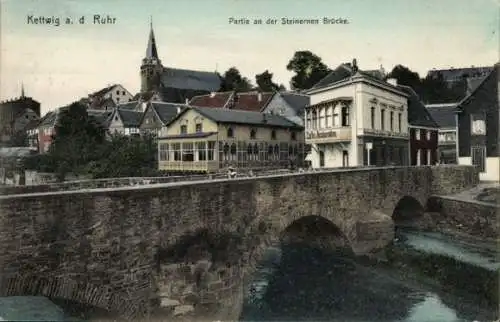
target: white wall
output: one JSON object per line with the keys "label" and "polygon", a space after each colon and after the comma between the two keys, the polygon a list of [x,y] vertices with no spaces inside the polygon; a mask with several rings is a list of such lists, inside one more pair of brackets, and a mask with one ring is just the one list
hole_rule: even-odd
{"label": "white wall", "polygon": [[498,157],[487,157],[486,159],[485,170],[487,170],[483,173],[480,173],[480,180],[489,181],[500,181],[500,158]]}
{"label": "white wall", "polygon": [[[343,167],[343,152],[344,148],[348,151],[349,155],[349,162],[348,166],[357,166],[351,162],[357,162],[354,157],[353,159],[352,145],[348,143],[341,144],[339,143],[328,144],[322,145],[322,150],[324,153],[324,157],[325,161],[324,166],[326,168]],[[316,144],[313,144],[311,154],[309,158],[308,158],[311,162],[313,168],[320,168],[320,150]]]}
{"label": "white wall", "polygon": [[[398,130],[398,113],[402,113],[401,126],[401,133],[406,134],[408,133],[408,105],[406,97],[378,88],[369,84],[362,83],[357,90],[357,108],[359,112],[358,114],[363,116],[359,118],[358,125],[358,129],[371,129],[371,108],[375,106],[375,130],[381,130],[381,119],[380,119],[382,104],[386,104],[385,113],[385,125],[384,129],[389,132],[390,128],[390,111],[394,111],[394,133],[400,133]],[[369,102],[374,98],[376,98],[378,102],[376,104]],[[403,111],[398,110],[400,106],[403,106]],[[395,109],[390,108],[390,106],[395,106]]]}
{"label": "white wall", "polygon": [[310,94],[310,105],[312,105],[328,100],[338,97],[354,97],[355,93],[354,86],[347,86],[339,88],[331,89],[328,90],[323,92]]}
{"label": "white wall", "polygon": [[118,85],[114,87],[109,92],[104,95],[104,98],[111,98],[115,103],[116,104],[125,103],[131,101],[133,97],[123,86],[119,85]]}

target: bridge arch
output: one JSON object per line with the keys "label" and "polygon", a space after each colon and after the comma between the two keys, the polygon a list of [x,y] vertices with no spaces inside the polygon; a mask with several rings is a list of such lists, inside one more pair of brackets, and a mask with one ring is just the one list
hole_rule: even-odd
{"label": "bridge arch", "polygon": [[411,196],[405,195],[399,199],[399,200],[396,204],[392,213],[392,218],[396,227],[401,227],[412,226],[412,223],[419,220],[423,218],[425,212],[425,208],[420,201],[415,198]]}
{"label": "bridge arch", "polygon": [[332,250],[336,250],[340,249],[352,252],[350,241],[342,229],[330,220],[322,216],[314,215],[308,215],[299,218],[290,223],[280,234],[280,241],[283,243],[310,243],[319,248],[327,248]]}
{"label": "bridge arch", "polygon": [[131,319],[146,315],[147,306],[142,301],[131,301],[123,294],[112,292],[109,287],[102,286],[89,283],[81,283],[68,277],[59,277],[16,274],[3,277],[2,296],[43,296],[53,300],[62,300],[69,301],[81,304],[85,306],[91,306],[102,310],[125,319]]}

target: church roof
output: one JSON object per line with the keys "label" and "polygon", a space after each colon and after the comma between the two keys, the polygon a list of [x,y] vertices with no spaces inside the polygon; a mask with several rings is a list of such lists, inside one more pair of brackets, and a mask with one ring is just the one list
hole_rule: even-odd
{"label": "church roof", "polygon": [[222,80],[220,76],[215,72],[200,71],[165,67],[161,76],[161,82],[164,88],[169,88],[195,90],[201,90],[211,92],[217,91],[221,88]]}

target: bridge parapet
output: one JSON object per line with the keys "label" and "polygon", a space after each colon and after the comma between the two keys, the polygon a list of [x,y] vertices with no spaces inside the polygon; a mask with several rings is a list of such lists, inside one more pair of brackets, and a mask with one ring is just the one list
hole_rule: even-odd
{"label": "bridge parapet", "polygon": [[[380,247],[379,236],[370,236],[364,233],[377,218],[388,219],[382,224],[376,224],[377,231],[388,233],[391,227],[389,217],[401,198],[411,196],[424,205],[431,196],[474,186],[480,180],[475,168],[464,166],[436,166],[432,167],[395,167],[327,170],[299,173],[276,174],[257,177],[215,179],[69,191],[54,191],[7,195],[0,196],[0,278],[9,272],[21,275],[47,276],[48,272],[60,278],[89,284],[104,283],[115,296],[132,296],[135,302],[142,304],[130,313],[128,308],[117,307],[121,314],[138,316],[145,313],[141,305],[149,306],[152,294],[165,293],[163,297],[187,303],[189,297],[179,290],[175,291],[172,286],[182,279],[178,270],[163,270],[172,263],[189,268],[190,286],[196,285],[197,276],[193,271],[197,261],[184,257],[176,261],[165,251],[171,249],[192,249],[183,244],[184,237],[203,229],[217,236],[225,233],[233,239],[229,246],[220,248],[220,254],[212,254],[213,269],[207,273],[207,288],[200,286],[191,299],[197,296],[200,301],[219,301],[235,288],[236,282],[247,268],[254,266],[263,250],[291,225],[305,216],[320,216],[337,228],[355,246],[367,252],[372,248]],[[210,245],[223,239],[213,237],[203,245]],[[223,269],[226,264],[227,272],[220,276],[217,265]],[[84,301],[94,301],[84,296],[78,296]],[[1,287],[6,289],[8,282],[4,281]]]}

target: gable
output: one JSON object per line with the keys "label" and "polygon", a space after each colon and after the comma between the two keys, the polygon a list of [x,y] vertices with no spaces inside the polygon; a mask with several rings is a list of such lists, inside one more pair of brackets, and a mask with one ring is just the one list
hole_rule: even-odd
{"label": "gable", "polygon": [[195,109],[190,108],[186,109],[177,116],[168,124],[167,131],[167,135],[179,135],[181,126],[186,125],[188,133],[194,133],[195,131],[196,124],[202,124],[202,132],[217,132],[218,125],[215,121],[208,117],[200,113]]}
{"label": "gable", "polygon": [[111,117],[111,119],[109,125],[110,128],[121,128],[124,126],[119,114],[117,111],[117,109],[116,108]]}
{"label": "gable", "polygon": [[159,120],[158,116],[154,110],[151,106],[149,104],[144,113],[142,119],[140,123],[140,128],[154,128],[161,127],[163,123]]}

